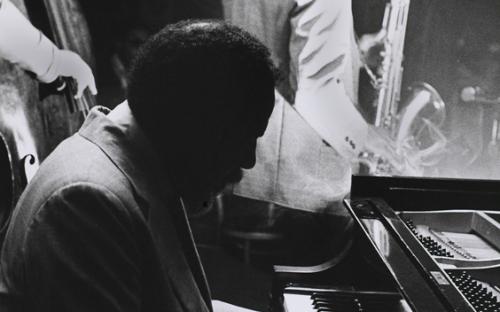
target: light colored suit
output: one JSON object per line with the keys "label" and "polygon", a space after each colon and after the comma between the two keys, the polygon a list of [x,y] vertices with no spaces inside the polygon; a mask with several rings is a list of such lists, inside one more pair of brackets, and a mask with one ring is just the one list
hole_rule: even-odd
{"label": "light colored suit", "polygon": [[355,41],[350,0],[223,0],[225,19],[252,33],[265,43],[272,53],[273,59],[284,75],[285,81],[278,84],[277,101],[266,132],[257,145],[257,164],[253,169],[245,171],[244,179],[235,187],[235,194],[255,199],[274,202],[283,206],[308,211],[318,212],[328,207],[334,212],[343,213],[340,200],[350,191],[351,163],[363,148],[368,130],[366,123],[356,108],[357,96],[357,79],[359,68],[359,56]]}
{"label": "light colored suit", "polygon": [[79,132],[62,143],[44,162],[21,198],[13,214],[0,257],[0,294],[23,311],[176,311],[211,312],[210,295],[181,202],[168,183],[161,163],[138,128],[127,106],[121,106],[124,113],[114,122],[106,116],[107,108],[94,108]]}

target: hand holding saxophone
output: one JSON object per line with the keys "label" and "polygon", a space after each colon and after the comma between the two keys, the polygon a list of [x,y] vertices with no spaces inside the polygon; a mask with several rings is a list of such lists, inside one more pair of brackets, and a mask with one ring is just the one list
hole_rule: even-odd
{"label": "hand holding saxophone", "polygon": [[387,37],[387,33],[385,29],[381,29],[379,32],[371,34],[366,34],[362,36],[358,41],[358,46],[362,62],[371,69],[378,69],[383,59],[383,55],[385,47],[385,41]]}

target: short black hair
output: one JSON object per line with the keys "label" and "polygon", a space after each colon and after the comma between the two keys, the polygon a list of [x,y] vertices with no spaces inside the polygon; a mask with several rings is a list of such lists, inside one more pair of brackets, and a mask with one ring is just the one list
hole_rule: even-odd
{"label": "short black hair", "polygon": [[141,128],[153,139],[164,139],[167,132],[176,130],[195,131],[199,123],[220,122],[225,119],[249,114],[257,118],[271,112],[274,101],[275,68],[272,63],[269,52],[266,47],[246,31],[220,21],[210,20],[190,20],[168,25],[146,42],[141,48],[131,68],[127,93],[130,107]]}

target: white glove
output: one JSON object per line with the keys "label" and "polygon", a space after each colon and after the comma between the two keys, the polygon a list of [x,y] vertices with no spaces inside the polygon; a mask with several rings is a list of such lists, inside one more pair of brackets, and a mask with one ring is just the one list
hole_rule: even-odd
{"label": "white glove", "polygon": [[91,69],[79,55],[69,50],[61,50],[57,49],[54,54],[54,58],[50,68],[45,74],[37,77],[42,82],[51,82],[60,76],[74,78],[77,84],[77,90],[75,96],[76,99],[80,98],[87,87],[93,95],[97,94],[96,84]]}

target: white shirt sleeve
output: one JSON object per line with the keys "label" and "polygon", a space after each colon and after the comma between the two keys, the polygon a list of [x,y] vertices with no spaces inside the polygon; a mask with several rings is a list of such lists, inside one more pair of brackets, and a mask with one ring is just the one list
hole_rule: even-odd
{"label": "white shirt sleeve", "polygon": [[295,67],[297,82],[297,89],[295,103],[295,108],[319,135],[344,157],[350,159],[357,157],[364,145],[367,137],[368,125],[354,105],[357,97],[356,64],[357,47],[354,38],[354,33],[351,4],[351,0],[297,0],[297,10],[298,14],[293,17],[291,40],[291,51],[297,51]]}
{"label": "white shirt sleeve", "polygon": [[56,79],[57,75],[52,65],[53,65],[58,49],[55,45],[30,23],[28,19],[8,0],[3,0],[0,7],[0,57],[17,64],[23,68],[36,74],[39,80],[46,82],[52,81]]}

